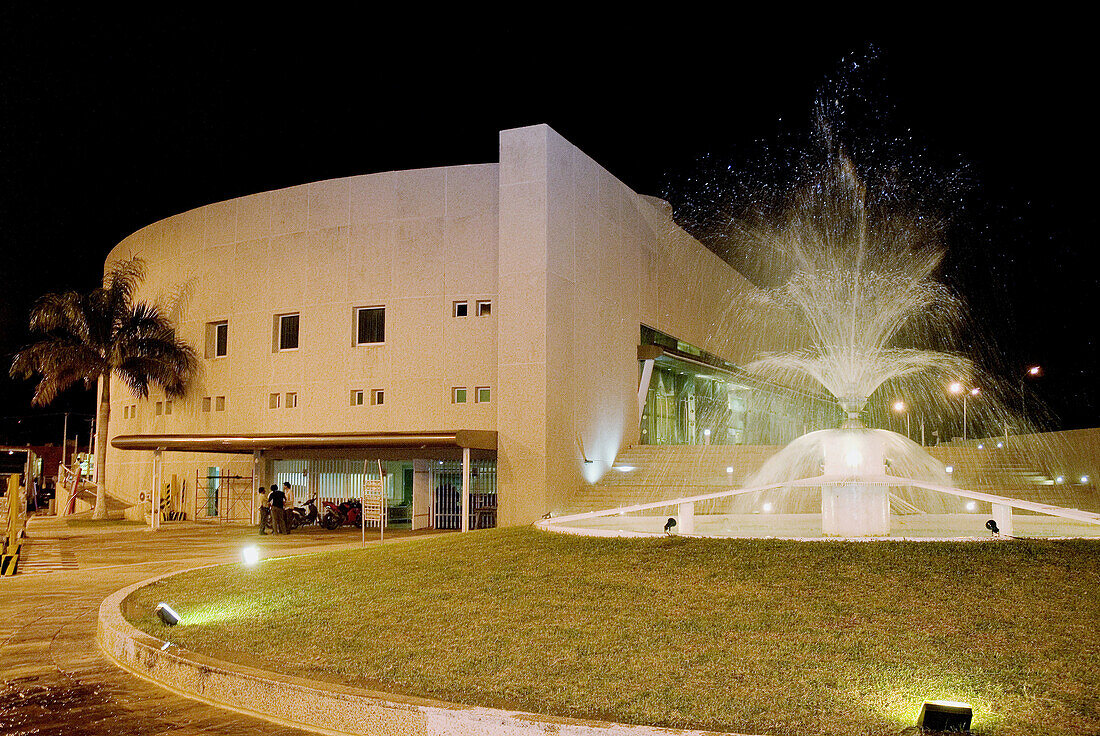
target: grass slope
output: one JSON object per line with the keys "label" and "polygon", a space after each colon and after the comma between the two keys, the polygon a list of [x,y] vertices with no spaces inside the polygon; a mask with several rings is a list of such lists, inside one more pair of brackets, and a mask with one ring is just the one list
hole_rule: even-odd
{"label": "grass slope", "polygon": [[[896,734],[910,730],[923,698],[967,699],[975,708],[975,730],[982,734],[1100,734],[1100,543],[1075,541],[960,543],[804,543],[770,540],[617,540],[576,538],[521,529],[503,529],[262,563],[254,569],[232,566],[188,573],[139,590],[125,604],[139,628],[195,651],[291,674],[448,700],[585,718],[752,733],[795,734]],[[159,600],[171,601],[186,623],[169,631],[148,613]]]}

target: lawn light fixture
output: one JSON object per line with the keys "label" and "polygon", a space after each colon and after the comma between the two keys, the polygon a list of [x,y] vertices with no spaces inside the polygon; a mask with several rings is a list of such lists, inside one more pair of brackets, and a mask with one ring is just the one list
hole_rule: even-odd
{"label": "lawn light fixture", "polygon": [[664,526],[664,532],[671,537],[672,533],[672,529],[677,526],[677,522],[675,518],[669,517],[666,522]]}
{"label": "lawn light fixture", "polygon": [[1083,484],[1088,484],[1089,480],[1089,476],[1087,475],[1082,475],[1080,479],[1080,483]]}
{"label": "lawn light fixture", "polygon": [[917,720],[917,727],[925,731],[938,732],[969,732],[973,715],[971,706],[967,703],[944,700],[924,701],[921,707]]}
{"label": "lawn light fixture", "polygon": [[259,562],[260,556],[260,551],[258,547],[254,545],[246,547],[242,550],[242,559],[244,564],[248,566],[254,566]]}
{"label": "lawn light fixture", "polygon": [[1060,475],[1055,478],[1055,482],[1056,484],[1060,484],[1064,483],[1065,478],[1061,475]]}
{"label": "lawn light fixture", "polygon": [[954,469],[953,465],[946,465],[945,468],[945,472],[948,474],[953,474]]}
{"label": "lawn light fixture", "polygon": [[766,513],[770,513],[773,509],[773,505],[769,502],[765,502],[762,506],[763,511]]}
{"label": "lawn light fixture", "polygon": [[154,612],[166,626],[175,626],[181,619],[178,613],[173,610],[167,603],[159,602]]}
{"label": "lawn light fixture", "polygon": [[726,473],[728,474],[732,474],[734,469],[733,468],[732,466],[728,466],[726,469]]}
{"label": "lawn light fixture", "polygon": [[986,522],[985,527],[990,530],[993,535],[999,535],[1000,531],[998,525],[994,519],[990,519]]}
{"label": "lawn light fixture", "polygon": [[976,502],[972,501],[971,501],[966,504],[966,510],[972,512],[976,510],[977,506]]}

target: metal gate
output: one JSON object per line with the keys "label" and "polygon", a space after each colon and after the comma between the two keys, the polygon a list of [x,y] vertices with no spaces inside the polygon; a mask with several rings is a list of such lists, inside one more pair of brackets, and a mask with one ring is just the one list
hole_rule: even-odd
{"label": "metal gate", "polygon": [[[429,466],[429,486],[431,494],[431,504],[434,515],[434,529],[461,529],[462,463],[457,461],[432,461]],[[470,529],[496,527],[497,485],[496,462],[492,460],[471,460],[469,524]]]}

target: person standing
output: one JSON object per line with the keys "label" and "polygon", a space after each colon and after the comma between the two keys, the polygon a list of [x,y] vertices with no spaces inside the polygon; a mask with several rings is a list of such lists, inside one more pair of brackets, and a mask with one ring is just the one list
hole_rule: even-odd
{"label": "person standing", "polygon": [[288,534],[284,509],[285,495],[279,488],[277,484],[273,484],[268,498],[270,503],[274,529],[274,533],[279,534]]}
{"label": "person standing", "polygon": [[259,495],[261,496],[259,514],[259,535],[265,535],[265,529],[271,527],[274,534],[274,529],[271,519],[271,508],[269,496],[266,488],[261,486],[258,491]]}

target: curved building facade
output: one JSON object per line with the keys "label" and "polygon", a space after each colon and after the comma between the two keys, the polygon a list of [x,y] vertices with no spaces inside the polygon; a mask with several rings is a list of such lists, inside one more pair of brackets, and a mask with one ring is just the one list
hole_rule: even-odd
{"label": "curved building facade", "polygon": [[173,489],[169,507],[202,517],[230,514],[218,504],[250,505],[255,485],[290,479],[297,496],[357,496],[354,486],[381,461],[393,518],[415,527],[440,526],[463,481],[477,498],[466,502],[469,524],[522,524],[558,509],[579,488],[605,474],[622,448],[639,442],[649,389],[642,333],[666,335],[736,364],[751,341],[729,338],[731,306],[748,285],[741,276],[673,223],[666,203],[635,193],[544,124],[501,132],[498,162],[373,174],[326,181],[214,203],[152,224],[117,244],[106,263],[136,255],[144,259],[148,272],[139,299],[178,299],[180,332],[201,354],[203,368],[187,397],[172,402],[157,394],[142,402],[117,385],[113,391],[106,479],[112,493],[133,501],[159,484]]}

